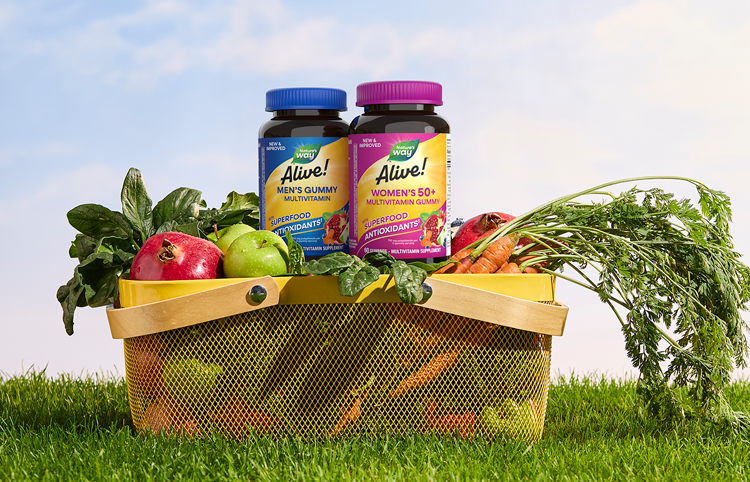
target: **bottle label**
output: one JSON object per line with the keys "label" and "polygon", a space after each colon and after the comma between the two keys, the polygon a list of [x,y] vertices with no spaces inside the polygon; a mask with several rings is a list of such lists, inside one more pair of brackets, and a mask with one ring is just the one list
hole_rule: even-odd
{"label": "bottle label", "polygon": [[348,242],[349,230],[348,215],[349,188],[347,139],[338,137],[298,137],[294,138],[259,138],[260,214],[260,227],[282,236],[289,230],[294,240],[301,245],[306,256],[319,256],[334,252],[348,252]]}
{"label": "bottle label", "polygon": [[361,257],[370,252],[385,251],[398,259],[443,257],[450,255],[450,136],[446,134],[399,134],[358,134],[349,136],[350,177],[351,181],[350,203],[351,209],[350,252]]}

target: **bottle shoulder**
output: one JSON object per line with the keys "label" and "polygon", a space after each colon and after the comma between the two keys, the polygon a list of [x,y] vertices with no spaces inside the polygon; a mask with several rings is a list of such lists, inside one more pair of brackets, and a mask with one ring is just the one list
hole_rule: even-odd
{"label": "bottle shoulder", "polygon": [[262,124],[259,130],[258,138],[299,137],[347,137],[349,129],[349,124],[341,118],[324,118],[312,116],[308,117],[280,118],[271,119]]}
{"label": "bottle shoulder", "polygon": [[397,133],[450,133],[450,126],[446,119],[435,113],[422,113],[416,114],[411,111],[382,113],[365,113],[357,117],[355,122],[350,125],[349,134]]}

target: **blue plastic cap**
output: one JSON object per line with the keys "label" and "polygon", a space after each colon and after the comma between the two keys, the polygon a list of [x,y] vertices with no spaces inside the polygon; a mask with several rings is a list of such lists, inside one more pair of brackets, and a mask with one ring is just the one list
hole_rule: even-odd
{"label": "blue plastic cap", "polygon": [[303,109],[313,109],[346,111],[346,93],[344,90],[331,88],[284,88],[269,90],[266,94],[266,106],[265,110],[270,112],[280,110]]}

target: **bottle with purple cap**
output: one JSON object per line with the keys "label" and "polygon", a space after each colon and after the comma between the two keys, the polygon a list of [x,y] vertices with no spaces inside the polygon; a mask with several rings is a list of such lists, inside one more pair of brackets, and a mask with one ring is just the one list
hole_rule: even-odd
{"label": "bottle with purple cap", "polygon": [[442,105],[442,87],[439,83],[419,81],[385,81],[363,83],[358,86],[356,105],[364,108],[364,112],[351,122],[349,132],[349,201],[350,211],[349,253],[361,256],[371,252],[387,252],[396,258],[411,261],[436,262],[446,260],[450,254],[450,128],[448,122],[435,112],[435,107]]}

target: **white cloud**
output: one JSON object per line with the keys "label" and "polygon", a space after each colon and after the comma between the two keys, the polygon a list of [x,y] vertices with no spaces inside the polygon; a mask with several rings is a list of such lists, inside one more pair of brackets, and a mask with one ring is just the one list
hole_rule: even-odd
{"label": "white cloud", "polygon": [[275,75],[295,72],[324,71],[335,73],[362,71],[376,78],[385,76],[417,60],[428,61],[444,54],[444,49],[436,49],[435,45],[451,45],[456,35],[446,28],[423,28],[416,31],[397,29],[387,24],[361,26],[347,22],[344,16],[322,14],[315,17],[300,18],[294,10],[279,2],[248,2],[238,1],[195,6],[189,2],[176,1],[151,1],[141,9],[133,12],[94,20],[73,32],[68,31],[50,38],[31,41],[31,51],[36,54],[48,54],[64,65],[75,68],[84,74],[100,76],[109,82],[122,83],[137,89],[151,89],[164,77],[180,74],[194,67],[227,72],[249,72]]}
{"label": "white cloud", "polygon": [[747,118],[750,107],[750,21],[746,15],[729,21],[718,17],[712,5],[702,10],[686,2],[643,0],[632,7],[622,10],[599,23],[594,29],[604,55],[625,56],[629,61],[628,68],[636,72],[643,72],[639,84],[635,86],[635,93],[650,103],[666,105],[684,112],[699,112],[715,119],[724,119],[742,114]]}

